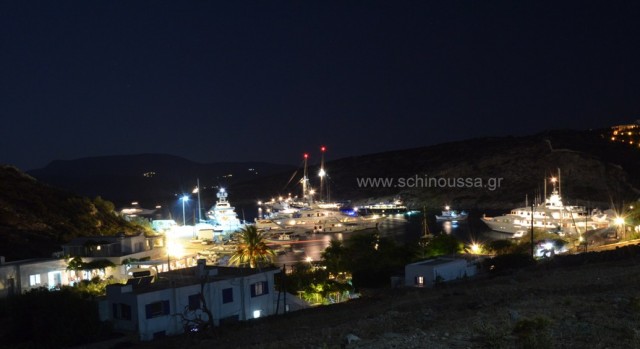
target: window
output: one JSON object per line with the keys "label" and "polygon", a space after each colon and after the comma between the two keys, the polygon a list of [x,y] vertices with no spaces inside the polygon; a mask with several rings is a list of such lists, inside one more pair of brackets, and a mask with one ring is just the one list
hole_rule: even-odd
{"label": "window", "polygon": [[201,299],[200,294],[193,294],[195,295],[190,295],[188,298],[188,304],[189,310],[193,310],[200,309],[201,307]]}
{"label": "window", "polygon": [[223,303],[229,303],[233,302],[233,288],[226,288],[222,290],[222,295]]}
{"label": "window", "polygon": [[268,294],[268,284],[266,281],[262,281],[251,285],[251,297],[262,296],[260,295]]}
{"label": "window", "polygon": [[30,286],[35,286],[40,285],[41,281],[41,278],[39,274],[34,274],[36,275],[30,275]]}
{"label": "window", "polygon": [[165,315],[168,315],[170,312],[170,305],[169,301],[159,301],[161,302],[157,302],[151,303],[146,305],[145,309],[146,313],[146,318],[148,319],[157,317]]}
{"label": "window", "polygon": [[416,285],[419,286],[423,286],[424,284],[424,277],[422,276],[417,276],[416,279]]}
{"label": "window", "polygon": [[114,303],[113,306],[113,318],[116,319],[131,320],[131,308],[129,305],[120,303]]}

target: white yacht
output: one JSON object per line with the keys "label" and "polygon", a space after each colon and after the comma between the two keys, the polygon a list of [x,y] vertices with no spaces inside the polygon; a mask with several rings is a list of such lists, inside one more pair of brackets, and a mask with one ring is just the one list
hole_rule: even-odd
{"label": "white yacht", "polygon": [[368,229],[374,229],[383,218],[378,215],[362,216],[355,213],[346,213],[336,209],[330,208],[323,208],[314,205],[313,207],[301,210],[287,215],[281,214],[256,220],[256,227],[259,229],[281,229],[290,230],[298,232],[329,233],[347,232]]}
{"label": "white yacht", "polygon": [[[495,231],[512,234],[516,237],[520,237],[530,231],[532,226],[533,219],[533,229],[543,229],[550,232],[555,232],[561,235],[567,233],[582,233],[586,231],[598,228],[605,224],[603,220],[597,219],[588,214],[584,207],[564,205],[559,190],[560,186],[559,179],[552,177],[551,181],[553,185],[553,189],[551,195],[545,199],[544,203],[512,209],[511,212],[501,216],[493,217],[488,217],[484,216],[480,219],[490,228]],[[545,192],[546,190],[546,180],[545,182]]]}
{"label": "white yacht", "polygon": [[381,214],[390,214],[407,213],[407,208],[405,204],[399,199],[395,199],[390,202],[382,202],[371,204],[367,204],[359,206],[358,207],[359,210],[364,211]]}
{"label": "white yacht", "polygon": [[220,188],[219,192],[216,195],[218,199],[214,206],[207,212],[207,216],[214,228],[214,234],[228,234],[242,228],[244,225],[239,220],[234,208],[230,204],[227,200],[228,194],[224,188]]}

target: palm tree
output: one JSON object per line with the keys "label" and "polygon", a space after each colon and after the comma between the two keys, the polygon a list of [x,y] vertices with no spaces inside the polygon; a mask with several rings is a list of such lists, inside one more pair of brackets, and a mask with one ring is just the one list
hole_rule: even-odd
{"label": "palm tree", "polygon": [[247,225],[238,231],[239,237],[239,243],[236,252],[230,257],[229,264],[238,266],[249,265],[250,268],[255,268],[264,265],[273,263],[275,259],[275,252],[267,246],[265,242],[265,236],[264,232],[258,231],[256,227],[252,225]]}

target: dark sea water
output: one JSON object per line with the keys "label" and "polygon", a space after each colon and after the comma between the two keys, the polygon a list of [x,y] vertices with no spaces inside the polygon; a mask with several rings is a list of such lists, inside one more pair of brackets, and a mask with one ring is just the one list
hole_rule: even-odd
{"label": "dark sea water", "polygon": [[[450,222],[437,222],[435,216],[436,212],[427,212],[428,231],[433,235],[444,234],[452,235],[464,243],[478,242],[483,243],[494,240],[508,238],[508,235],[492,231],[480,220],[481,214],[476,212],[471,212],[467,220],[463,222],[454,223]],[[278,256],[278,264],[291,265],[303,261],[317,261],[321,259],[321,254],[333,238],[343,241],[353,235],[374,233],[376,230],[364,230],[359,232],[327,234],[311,234],[301,237],[300,241],[283,244],[285,253]],[[424,232],[423,225],[423,213],[417,212],[413,214],[405,214],[391,215],[381,222],[378,228],[379,235],[395,240],[400,245],[417,243]]]}

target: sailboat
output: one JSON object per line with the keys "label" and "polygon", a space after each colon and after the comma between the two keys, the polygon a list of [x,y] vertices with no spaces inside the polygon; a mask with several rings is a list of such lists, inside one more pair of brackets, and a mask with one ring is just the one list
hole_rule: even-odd
{"label": "sailboat", "polygon": [[419,244],[424,247],[425,246],[429,243],[433,236],[432,236],[428,226],[426,208],[423,207],[422,231],[422,234],[420,238]]}

